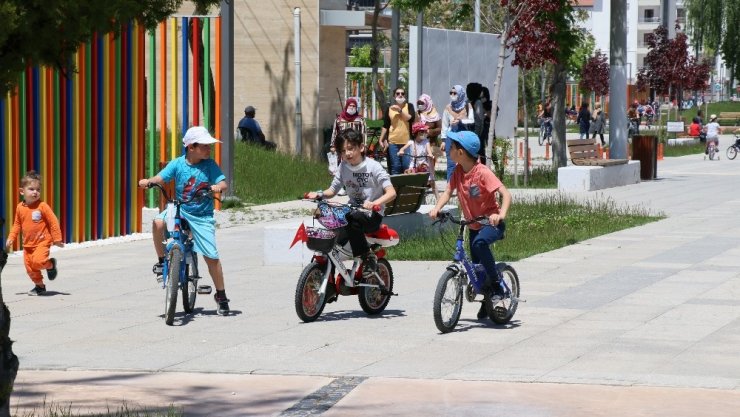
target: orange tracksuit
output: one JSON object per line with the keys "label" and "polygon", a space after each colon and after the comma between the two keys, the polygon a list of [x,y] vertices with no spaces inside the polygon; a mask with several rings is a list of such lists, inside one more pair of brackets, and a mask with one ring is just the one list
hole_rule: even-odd
{"label": "orange tracksuit", "polygon": [[41,270],[51,268],[52,264],[49,259],[50,248],[54,242],[62,242],[62,235],[58,219],[49,205],[39,200],[30,205],[22,202],[17,205],[14,222],[7,238],[15,242],[19,232],[23,233],[24,260],[27,273],[33,282],[38,286],[44,286]]}

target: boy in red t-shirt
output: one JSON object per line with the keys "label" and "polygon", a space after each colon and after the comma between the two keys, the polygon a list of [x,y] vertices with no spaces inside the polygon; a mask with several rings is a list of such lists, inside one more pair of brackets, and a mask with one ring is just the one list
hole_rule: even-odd
{"label": "boy in red t-shirt", "polygon": [[41,176],[34,171],[29,171],[20,181],[20,193],[24,200],[17,205],[14,222],[6,242],[6,248],[10,248],[21,231],[23,238],[24,259],[26,270],[30,278],[35,284],[34,288],[29,291],[28,295],[43,295],[46,291],[41,270],[45,268],[49,280],[54,280],[57,275],[57,259],[49,257],[52,244],[63,248],[62,235],[58,220],[50,206],[41,200]]}
{"label": "boy in red t-shirt", "polygon": [[[485,165],[480,163],[477,157],[480,142],[476,134],[470,131],[449,132],[447,136],[451,141],[450,157],[457,164],[452,174],[447,188],[438,200],[436,206],[430,211],[430,217],[436,218],[440,209],[450,200],[453,190],[457,190],[457,194],[463,215],[468,220],[481,216],[487,216],[491,224],[474,223],[469,225],[469,242],[472,261],[484,265],[488,278],[483,287],[493,297],[503,297],[503,291],[500,282],[501,278],[496,271],[494,257],[489,245],[504,237],[505,227],[504,221],[511,203],[511,194],[490,169]],[[479,319],[486,316],[483,302],[478,315]],[[500,207],[496,196],[497,192],[501,197]]]}

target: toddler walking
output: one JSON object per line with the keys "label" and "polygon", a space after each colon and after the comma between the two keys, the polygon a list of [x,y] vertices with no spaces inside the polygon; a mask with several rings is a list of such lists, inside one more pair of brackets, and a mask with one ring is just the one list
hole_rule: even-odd
{"label": "toddler walking", "polygon": [[24,261],[27,273],[35,286],[29,291],[29,295],[43,295],[46,291],[41,270],[46,270],[48,279],[53,281],[57,275],[57,259],[49,257],[51,244],[61,247],[64,247],[59,221],[50,206],[41,200],[41,177],[36,171],[29,171],[21,178],[19,191],[24,200],[17,205],[14,221],[5,245],[8,249],[12,246],[21,231],[23,236]]}

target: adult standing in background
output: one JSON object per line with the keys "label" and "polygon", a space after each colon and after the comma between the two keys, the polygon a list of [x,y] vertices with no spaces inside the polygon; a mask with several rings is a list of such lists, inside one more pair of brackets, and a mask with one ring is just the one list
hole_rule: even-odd
{"label": "adult standing in background", "polygon": [[411,127],[415,119],[415,110],[412,104],[407,102],[406,97],[406,90],[402,87],[397,87],[394,91],[394,100],[393,104],[389,106],[383,117],[384,124],[381,133],[381,144],[384,148],[388,148],[389,167],[391,175],[402,174],[405,168],[410,163],[410,157],[405,155],[404,157],[398,155],[399,150],[408,143],[411,138]]}
{"label": "adult standing in background", "polygon": [[443,139],[442,148],[445,152],[447,161],[447,180],[448,183],[456,164],[450,157],[450,141],[447,137],[447,133],[469,130],[474,131],[475,114],[472,105],[467,102],[467,96],[464,89],[461,85],[454,85],[450,91],[450,103],[445,108],[442,118],[442,127],[441,136]]}
{"label": "adult standing in background", "polygon": [[357,98],[351,97],[345,101],[345,105],[342,111],[335,120],[332,132],[330,147],[335,145],[336,138],[345,130],[351,128],[360,134],[363,139],[363,143],[367,144],[366,125],[364,118],[360,115],[358,105]]}
{"label": "adult standing in background", "polygon": [[597,104],[594,113],[593,122],[591,125],[590,130],[593,134],[592,139],[595,139],[597,134],[599,134],[602,147],[605,146],[604,133],[606,122],[604,113],[601,108],[600,104]]}
{"label": "adult standing in background", "polygon": [[591,114],[589,110],[588,102],[583,102],[578,113],[577,122],[579,125],[580,139],[587,139],[589,133],[591,118]]}

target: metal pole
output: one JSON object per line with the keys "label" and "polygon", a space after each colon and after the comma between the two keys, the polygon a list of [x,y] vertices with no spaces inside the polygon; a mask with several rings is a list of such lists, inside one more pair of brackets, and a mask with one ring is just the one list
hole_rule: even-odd
{"label": "metal pole", "polygon": [[676,33],[675,32],[676,3],[676,0],[661,0],[661,24],[667,28],[668,32],[668,38],[671,39],[675,38]]}
{"label": "metal pole", "polygon": [[391,46],[391,77],[390,81],[391,93],[397,88],[399,72],[399,54],[400,32],[400,10],[395,6],[392,10]]}
{"label": "metal pole", "polygon": [[626,51],[627,39],[626,25],[627,17],[627,5],[623,0],[611,0],[610,41],[610,102],[609,111],[610,159],[625,159],[627,154],[627,114],[626,110],[627,100],[625,89],[626,81],[626,67],[627,55]]}
{"label": "metal pole", "polygon": [[227,0],[221,0],[220,7],[222,20],[221,65],[221,114],[221,128],[220,137],[222,141],[221,152],[222,162],[221,167],[230,185],[227,194],[233,196],[234,184],[234,98],[234,18],[233,1]]}
{"label": "metal pole", "polygon": [[476,0],[475,3],[474,17],[475,17],[474,27],[474,31],[476,32],[480,32],[480,0]]}
{"label": "metal pole", "polygon": [[296,154],[299,155],[302,153],[302,126],[301,103],[301,16],[301,9],[297,7],[293,10],[294,22],[294,46],[295,68],[295,126]]}
{"label": "metal pole", "polygon": [[[417,54],[416,61],[417,59],[416,94],[417,97],[422,94],[423,82],[422,77],[423,79],[423,12],[419,12],[417,16]],[[415,97],[409,97],[409,100],[413,102],[417,98]]]}

